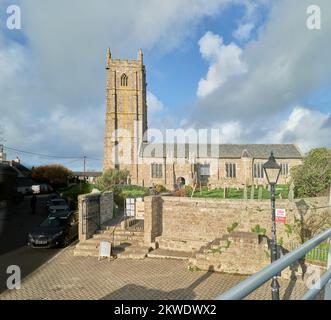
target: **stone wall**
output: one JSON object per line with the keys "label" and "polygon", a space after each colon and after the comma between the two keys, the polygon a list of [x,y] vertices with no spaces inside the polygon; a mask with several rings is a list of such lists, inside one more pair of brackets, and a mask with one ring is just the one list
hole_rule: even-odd
{"label": "stone wall", "polygon": [[[247,200],[183,198],[154,196],[145,198],[145,242],[149,245],[155,241],[159,243],[161,248],[185,251],[195,251],[202,245],[221,237],[228,232],[226,229],[234,223],[239,223],[235,231],[251,232],[252,228],[258,225],[267,230],[267,236],[271,238],[271,209],[270,200]],[[308,206],[306,214],[313,212],[313,208],[324,206],[328,204],[328,198],[314,198],[312,199],[300,200],[292,202],[288,200],[276,200],[276,208],[283,208],[287,210],[287,224],[293,225],[296,216],[298,219],[302,210],[302,203]],[[294,236],[287,236],[285,224],[277,223],[277,234],[278,240],[282,240],[285,246],[289,243],[295,241]]]}
{"label": "stone wall", "polygon": [[113,217],[113,205],[114,207],[113,193],[111,192],[105,192],[101,194],[100,199],[100,220],[101,224],[102,224],[112,219]]}
{"label": "stone wall", "polygon": [[96,230],[100,229],[100,226],[107,221],[113,218],[113,192],[106,192],[104,193],[93,193],[84,195],[80,195],[78,198],[79,222],[79,240],[84,241],[90,238],[94,235]]}

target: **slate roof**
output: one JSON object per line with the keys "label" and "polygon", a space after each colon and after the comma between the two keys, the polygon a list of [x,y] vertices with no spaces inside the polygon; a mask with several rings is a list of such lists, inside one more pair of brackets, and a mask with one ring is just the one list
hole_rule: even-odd
{"label": "slate roof", "polygon": [[20,187],[30,187],[34,185],[36,185],[39,183],[35,183],[37,182],[33,180],[33,179],[25,177],[19,177],[17,180],[17,186]]}
{"label": "slate roof", "polygon": [[257,159],[268,159],[271,152],[274,152],[275,158],[282,159],[302,159],[302,154],[296,145],[292,144],[222,144],[218,145],[206,144],[202,145],[176,144],[156,144],[142,143],[140,150],[140,156],[146,158],[162,158],[171,156],[175,158],[189,158],[190,156],[199,154],[199,158],[209,158],[232,159],[240,158],[243,156],[248,156]]}

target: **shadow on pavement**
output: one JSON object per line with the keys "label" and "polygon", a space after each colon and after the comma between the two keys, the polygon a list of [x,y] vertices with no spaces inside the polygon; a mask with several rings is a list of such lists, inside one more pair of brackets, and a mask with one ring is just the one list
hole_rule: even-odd
{"label": "shadow on pavement", "polygon": [[0,209],[0,293],[7,289],[6,283],[9,276],[7,273],[8,266],[13,265],[20,266],[22,279],[34,271],[56,254],[59,252],[59,249],[32,249],[27,246],[27,240],[28,232],[35,226],[41,223],[46,217],[46,196],[39,196],[37,202],[36,214],[32,214],[30,206],[30,197],[26,197],[22,202],[12,207],[4,209]]}
{"label": "shadow on pavement", "polygon": [[195,300],[196,296],[194,289],[204,282],[206,279],[212,275],[212,272],[206,272],[205,274],[192,283],[189,287],[181,289],[173,290],[168,292],[160,290],[154,289],[149,289],[143,286],[132,284],[126,285],[121,288],[102,298],[101,300]]}

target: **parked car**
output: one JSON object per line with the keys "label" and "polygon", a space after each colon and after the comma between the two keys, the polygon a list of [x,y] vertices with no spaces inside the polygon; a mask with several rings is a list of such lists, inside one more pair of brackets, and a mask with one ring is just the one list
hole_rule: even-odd
{"label": "parked car", "polygon": [[63,214],[57,215],[51,215],[44,220],[41,224],[33,229],[28,235],[28,245],[34,248],[51,248],[60,246],[65,247],[69,245],[78,235],[78,216],[77,212],[68,212]]}
{"label": "parked car", "polygon": [[70,210],[69,206],[65,200],[63,199],[51,199],[49,203],[47,207],[48,207],[48,214],[59,212],[66,212]]}
{"label": "parked car", "polygon": [[63,200],[60,196],[59,194],[55,193],[52,194],[47,197],[46,205],[48,208],[51,204],[53,200]]}

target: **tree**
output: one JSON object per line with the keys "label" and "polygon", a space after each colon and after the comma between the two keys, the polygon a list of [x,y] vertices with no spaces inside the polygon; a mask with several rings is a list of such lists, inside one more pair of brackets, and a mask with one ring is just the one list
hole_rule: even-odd
{"label": "tree", "polygon": [[95,185],[98,190],[103,191],[111,190],[115,185],[122,184],[126,184],[128,176],[130,175],[129,171],[127,170],[107,169],[102,175],[102,176],[97,179]]}
{"label": "tree", "polygon": [[295,187],[295,193],[296,197],[313,197],[325,195],[331,182],[331,149],[323,148],[314,149],[308,153],[308,155],[304,157],[302,165],[293,168],[291,172],[292,177]]}
{"label": "tree", "polygon": [[39,182],[49,183],[53,185],[65,185],[67,182],[68,177],[72,176],[73,175],[72,171],[71,171],[62,165],[56,164],[52,164],[54,165],[50,165],[35,167],[33,168],[31,173],[31,177],[36,180],[41,181]]}

